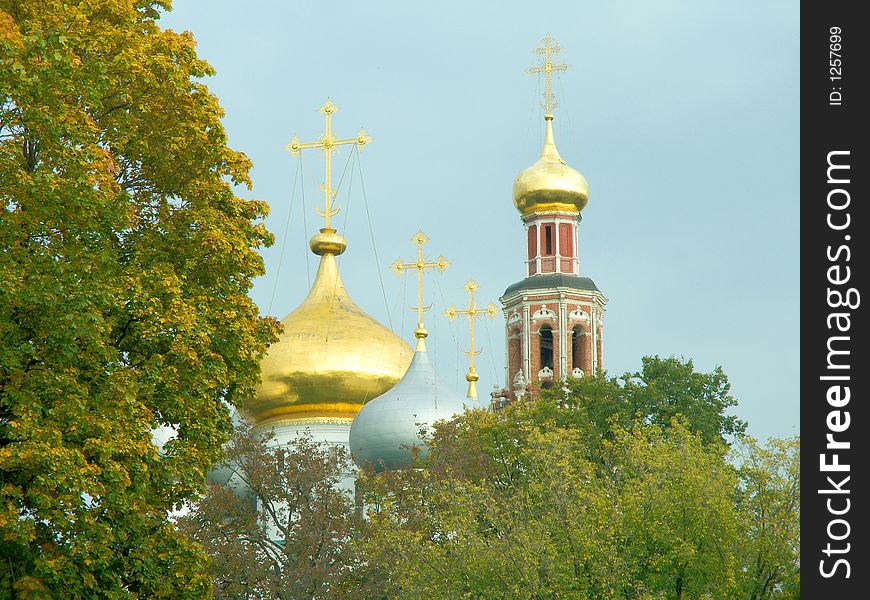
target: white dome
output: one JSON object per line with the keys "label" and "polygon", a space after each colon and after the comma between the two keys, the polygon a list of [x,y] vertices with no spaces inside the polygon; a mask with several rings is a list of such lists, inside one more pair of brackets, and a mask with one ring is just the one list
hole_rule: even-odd
{"label": "white dome", "polygon": [[469,401],[439,381],[426,352],[417,350],[405,375],[392,389],[365,404],[356,416],[350,429],[350,447],[355,463],[362,467],[370,462],[379,471],[404,468],[412,463],[412,448],[422,456],[426,454],[426,447],[420,436],[421,428],[429,428],[438,420],[448,420],[465,411]]}

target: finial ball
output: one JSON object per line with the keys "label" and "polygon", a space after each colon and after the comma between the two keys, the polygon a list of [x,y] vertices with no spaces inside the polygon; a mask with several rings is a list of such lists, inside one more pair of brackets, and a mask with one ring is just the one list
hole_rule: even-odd
{"label": "finial ball", "polygon": [[337,256],[343,253],[346,248],[346,241],[341,235],[337,234],[335,229],[329,228],[322,228],[319,233],[311,238],[309,245],[313,253],[317,255],[332,254]]}

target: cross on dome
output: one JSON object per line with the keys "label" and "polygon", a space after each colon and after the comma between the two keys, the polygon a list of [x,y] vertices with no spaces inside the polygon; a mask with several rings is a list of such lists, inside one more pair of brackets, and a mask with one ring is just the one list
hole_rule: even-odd
{"label": "cross on dome", "polygon": [[552,92],[551,76],[553,72],[567,71],[568,67],[567,63],[555,64],[552,63],[552,58],[562,50],[548,32],[542,42],[542,46],[536,48],[535,53],[544,57],[544,61],[542,65],[538,66],[533,66],[528,69],[529,74],[536,75],[543,73],[545,77],[544,107],[546,118],[551,119],[553,110],[557,105]]}
{"label": "cross on dome", "polygon": [[476,382],[479,378],[474,366],[474,357],[480,354],[483,349],[475,350],[474,333],[475,318],[486,316],[493,320],[498,308],[491,302],[485,307],[477,307],[474,300],[474,293],[480,289],[479,283],[469,278],[463,289],[468,292],[469,296],[468,306],[464,308],[458,308],[451,304],[444,313],[451,322],[458,316],[467,316],[469,320],[470,342],[470,351],[464,352],[470,358],[470,367],[465,379],[469,382],[467,397],[471,399],[477,399]]}
{"label": "cross on dome", "polygon": [[294,156],[298,155],[303,149],[312,148],[321,148],[325,154],[325,183],[321,188],[325,195],[325,209],[315,209],[318,214],[325,218],[325,229],[330,230],[330,218],[336,215],[341,208],[337,206],[333,207],[332,201],[337,193],[331,188],[331,153],[336,146],[352,144],[361,148],[373,139],[361,128],[355,139],[336,139],[332,132],[331,125],[331,116],[338,111],[338,107],[328,99],[320,108],[319,112],[325,116],[325,131],[321,138],[311,143],[300,143],[298,137],[294,135],[290,143],[284,148]]}
{"label": "cross on dome", "polygon": [[422,299],[423,293],[423,271],[432,267],[439,272],[443,272],[449,266],[449,262],[443,255],[438,257],[435,261],[426,261],[423,256],[422,246],[430,240],[420,229],[411,239],[417,246],[417,262],[403,263],[398,259],[389,267],[399,276],[403,270],[417,269],[417,306],[411,309],[417,311],[418,315],[417,328],[414,333],[417,340],[416,351],[425,351],[425,345],[424,340],[428,333],[423,324],[423,312],[429,310],[431,306],[424,307]]}

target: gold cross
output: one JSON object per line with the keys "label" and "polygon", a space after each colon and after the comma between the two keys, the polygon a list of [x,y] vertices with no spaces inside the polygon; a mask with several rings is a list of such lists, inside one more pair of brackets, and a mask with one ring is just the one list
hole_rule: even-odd
{"label": "gold cross", "polygon": [[399,258],[389,267],[399,276],[402,271],[413,268],[417,270],[417,306],[411,309],[417,311],[418,317],[417,328],[414,333],[417,340],[416,351],[425,351],[424,339],[428,334],[423,324],[423,312],[429,310],[431,306],[423,307],[423,270],[434,267],[438,272],[443,272],[450,265],[445,257],[440,256],[434,261],[424,261],[422,246],[430,240],[420,229],[410,240],[417,244],[417,261],[410,263],[402,263]]}
{"label": "gold cross", "polygon": [[552,93],[551,78],[552,72],[565,71],[569,68],[566,63],[554,64],[551,61],[552,57],[559,53],[562,50],[548,32],[546,36],[542,41],[543,45],[535,49],[535,53],[544,57],[544,64],[541,66],[533,66],[528,69],[528,73],[534,75],[541,73],[545,73],[545,85],[544,102],[545,114],[552,117],[552,111],[557,106]]}
{"label": "gold cross", "polygon": [[485,308],[480,308],[475,305],[474,298],[474,292],[480,289],[479,284],[472,279],[469,279],[463,288],[469,293],[469,302],[467,307],[463,309],[458,309],[452,304],[444,313],[451,322],[458,316],[466,316],[469,318],[470,336],[470,351],[464,353],[470,357],[470,367],[465,379],[469,382],[467,396],[470,400],[477,398],[476,382],[479,378],[474,366],[474,357],[482,352],[482,349],[475,351],[474,336],[474,330],[475,318],[483,316],[488,316],[491,320],[495,316],[497,309],[493,303],[488,304]]}
{"label": "gold cross", "polygon": [[371,137],[361,128],[355,139],[334,139],[331,128],[331,117],[339,108],[328,99],[318,111],[325,116],[325,132],[319,140],[311,143],[300,143],[298,138],[295,134],[291,141],[285,148],[288,152],[295,156],[302,150],[308,148],[320,148],[324,150],[326,159],[325,178],[325,185],[321,188],[325,193],[325,210],[316,209],[317,213],[325,218],[325,227],[330,230],[330,218],[339,212],[340,207],[331,205],[336,193],[331,189],[331,153],[336,146],[342,145],[353,144],[361,148],[371,141]]}

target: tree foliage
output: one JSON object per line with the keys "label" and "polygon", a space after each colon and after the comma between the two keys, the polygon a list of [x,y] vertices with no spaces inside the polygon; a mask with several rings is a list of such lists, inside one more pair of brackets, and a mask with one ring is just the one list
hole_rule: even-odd
{"label": "tree foliage", "polygon": [[642,369],[638,372],[625,374],[619,377],[610,377],[603,374],[566,381],[565,387],[541,391],[543,396],[557,401],[561,406],[569,406],[574,409],[566,413],[557,413],[560,419],[566,419],[583,431],[593,453],[598,450],[602,441],[611,437],[616,429],[628,427],[636,421],[668,428],[675,417],[681,419],[690,430],[698,434],[704,443],[731,443],[745,432],[747,423],[725,412],[738,404],[730,393],[730,382],[720,366],[708,373],[696,371],[691,360],[654,357],[642,357]]}
{"label": "tree foliage", "polygon": [[606,442],[606,474],[614,482],[621,521],[619,553],[625,563],[629,582],[622,592],[625,598],[642,597],[644,593],[673,598],[732,598],[736,590],[738,516],[735,505],[736,477],[732,467],[724,459],[721,447],[703,445],[700,436],[691,434],[682,423],[677,422],[670,428],[648,425],[618,432],[614,440]]}
{"label": "tree foliage", "polygon": [[336,597],[338,584],[355,563],[346,543],[359,529],[360,517],[353,509],[351,496],[336,487],[353,467],[346,449],[337,447],[327,448],[313,441],[310,434],[302,434],[285,446],[275,446],[268,437],[262,441],[243,424],[228,445],[218,472],[225,481],[216,482],[191,512],[179,521],[180,529],[205,547],[212,559],[211,570],[216,598],[245,598],[308,599]]}
{"label": "tree foliage", "polygon": [[[793,599],[799,597],[797,503],[799,493],[797,440],[772,440],[766,448],[743,436],[730,447],[722,440],[735,422],[719,418],[730,399],[723,373],[694,374],[690,362],[649,360],[645,372],[621,379],[587,378],[566,390],[510,405],[500,412],[472,411],[430,429],[427,456],[408,469],[384,473],[363,472],[357,482],[365,500],[365,521],[354,515],[346,497],[332,489],[346,465],[344,453],[330,455],[304,437],[282,450],[264,446],[243,430],[227,450],[229,488],[214,487],[194,513],[182,520],[182,528],[210,550],[217,597],[442,598],[522,599],[543,597],[636,600],[675,598]],[[682,400],[667,423],[661,416],[678,404],[647,388],[659,386]]]}
{"label": "tree foliage", "polygon": [[[141,0],[1,0],[0,7],[0,279],[0,597],[174,597],[199,596],[208,591],[204,554],[173,528],[166,515],[203,486],[205,470],[216,461],[231,430],[227,407],[252,392],[258,376],[258,361],[274,334],[275,323],[261,318],[246,293],[263,266],[255,248],[272,242],[260,221],[267,205],[235,197],[231,184],[248,184],[249,159],[227,147],[218,101],[199,80],[213,72],[196,54],[191,34],[162,30],[155,21],[168,2]],[[177,433],[159,452],[151,440],[153,428],[171,426]]]}
{"label": "tree foliage", "polygon": [[[741,442],[742,464],[738,468],[729,457],[729,448],[720,441],[705,442],[703,431],[693,430],[690,417],[674,417],[666,425],[641,417],[623,426],[602,399],[616,389],[604,379],[591,379],[581,388],[603,402],[586,407],[583,397],[546,397],[514,404],[499,412],[475,411],[436,426],[430,441],[428,457],[413,469],[384,474],[366,473],[359,479],[366,497],[368,521],[354,544],[382,598],[470,598],[519,599],[548,597],[641,600],[656,598],[795,598],[788,590],[797,590],[796,464],[788,451],[796,442],[772,441],[769,449]],[[590,414],[602,417],[598,424],[588,421]]]}
{"label": "tree foliage", "polygon": [[738,472],[740,479],[739,506],[742,518],[741,526],[746,535],[743,542],[743,597],[752,600],[775,598],[797,599],[800,595],[800,443],[797,437],[783,440],[771,439],[765,448],[752,438],[746,437],[738,449],[740,464]]}
{"label": "tree foliage", "polygon": [[732,497],[737,477],[724,460],[722,446],[706,445],[679,421],[667,428],[640,424],[630,429],[615,429],[613,437],[602,444],[601,461],[591,461],[583,430],[570,424],[567,409],[545,399],[511,406],[500,413],[474,412],[437,427],[431,442],[428,462],[420,468],[381,476],[370,474],[364,478],[370,515],[367,535],[358,542],[370,562],[389,565],[387,596],[407,598],[454,597],[513,599],[547,597],[586,598],[727,597],[734,588],[736,515]]}

